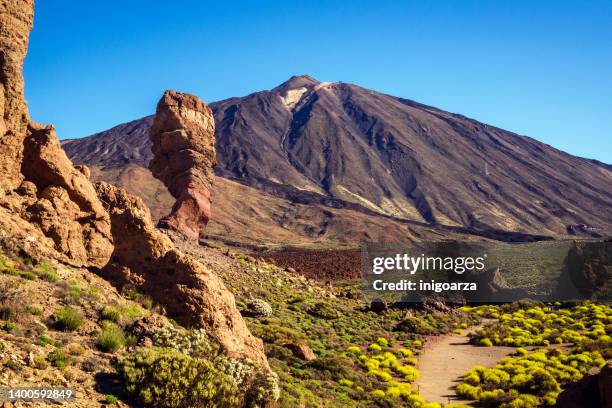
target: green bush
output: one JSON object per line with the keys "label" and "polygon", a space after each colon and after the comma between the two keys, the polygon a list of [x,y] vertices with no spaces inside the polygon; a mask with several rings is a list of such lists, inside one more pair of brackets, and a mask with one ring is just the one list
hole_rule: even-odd
{"label": "green bush", "polygon": [[456,387],[457,393],[469,399],[478,399],[483,406],[520,407],[553,406],[561,390],[561,386],[571,382],[579,381],[591,368],[605,366],[605,361],[598,352],[580,352],[575,349],[565,353],[559,349],[542,349],[534,352],[525,354],[521,352],[512,357],[503,358],[494,368],[487,368],[480,366],[475,367],[464,375],[463,382]]}
{"label": "green bush", "polygon": [[105,403],[110,404],[114,404],[118,402],[118,398],[115,396],[111,394],[106,394],[104,399]]}
{"label": "green bush", "polygon": [[27,280],[35,280],[37,276],[32,272],[26,271],[21,271],[23,272],[19,272],[19,276]]}
{"label": "green bush", "polygon": [[108,321],[103,321],[103,329],[98,335],[96,343],[97,347],[102,351],[107,352],[113,352],[123,347],[126,342],[126,338],[124,333],[122,329],[115,324]]}
{"label": "green bush", "polygon": [[14,264],[9,260],[3,256],[0,255],[0,273],[2,273],[10,275],[18,275],[18,272],[14,266]]}
{"label": "green bush", "polygon": [[238,407],[241,401],[240,397],[242,393],[230,378],[216,369],[209,360],[194,358],[174,350],[161,348],[140,348],[120,362],[118,369],[125,383],[126,390],[138,399],[140,403],[149,406],[163,408],[202,407]]}
{"label": "green bush", "polygon": [[39,339],[40,344],[43,346],[47,345],[48,344],[52,345],[56,347],[61,347],[62,345],[62,343],[45,335],[41,335]]}
{"label": "green bush", "polygon": [[307,341],[306,336],[300,332],[293,329],[273,324],[266,325],[262,325],[253,327],[252,331],[254,335],[261,338],[265,342],[271,344],[276,344],[281,345],[287,343],[291,343],[298,344]]}
{"label": "green bush", "polygon": [[305,367],[313,368],[318,371],[318,377],[323,380],[332,380],[337,381],[342,378],[349,379],[353,379],[354,375],[352,375],[350,370],[354,366],[354,362],[351,359],[344,356],[332,354],[320,357],[307,363]]}
{"label": "green bush", "polygon": [[147,310],[151,310],[153,307],[153,301],[151,297],[147,296],[141,296],[138,300],[141,305]]}
{"label": "green bush", "polygon": [[491,340],[487,338],[481,338],[479,342],[480,345],[485,347],[489,347],[493,346],[493,344]]}
{"label": "green bush", "polygon": [[148,310],[152,309],[153,305],[153,301],[149,296],[139,293],[136,289],[132,288],[125,288],[122,293],[125,297],[129,299],[137,302],[141,304],[144,308]]}
{"label": "green bush", "polygon": [[43,307],[40,305],[30,305],[28,308],[28,312],[32,315],[38,316],[42,314],[43,312]]}
{"label": "green bush", "polygon": [[123,306],[119,305],[106,305],[100,315],[101,319],[111,321],[124,326],[145,315],[147,313],[140,306],[136,305]]}
{"label": "green bush", "polygon": [[64,368],[72,361],[72,357],[68,354],[61,348],[57,348],[51,352],[47,356],[47,361],[55,367],[60,368]]}
{"label": "green bush", "polygon": [[52,283],[59,281],[59,276],[51,265],[46,263],[41,263],[34,271],[40,278]]}
{"label": "green bush", "polygon": [[74,331],[78,330],[83,323],[83,318],[79,311],[73,308],[69,307],[64,307],[59,309],[54,313],[55,325],[58,329],[68,331]]}
{"label": "green bush", "polygon": [[407,317],[396,326],[396,330],[405,332],[418,334],[423,335],[428,335],[434,333],[435,329],[426,321],[420,318],[416,317]]}
{"label": "green bush", "polygon": [[187,330],[170,326],[164,326],[153,335],[152,341],[155,346],[160,347],[171,348],[184,354],[194,357],[212,358],[216,353],[217,349],[216,345],[209,341],[205,330],[201,329]]}
{"label": "green bush", "polygon": [[106,320],[111,321],[117,323],[121,320],[122,315],[121,310],[118,306],[105,306],[100,315],[103,320]]}
{"label": "green bush", "polygon": [[4,323],[3,328],[5,331],[9,332],[15,329],[16,325],[14,322],[10,322],[8,321]]}
{"label": "green bush", "polygon": [[16,318],[18,314],[17,308],[11,305],[6,305],[1,307],[0,308],[0,319],[5,320],[12,320]]}
{"label": "green bush", "polygon": [[44,356],[37,355],[32,358],[31,366],[34,368],[38,369],[43,370],[47,368],[49,364],[47,360],[46,360]]}
{"label": "green bush", "polygon": [[316,317],[328,320],[333,320],[339,318],[340,314],[333,306],[325,302],[319,302],[314,305],[309,309],[308,313]]}
{"label": "green bush", "polygon": [[261,299],[252,299],[247,305],[247,310],[256,316],[269,317],[273,315],[273,310],[269,303]]}

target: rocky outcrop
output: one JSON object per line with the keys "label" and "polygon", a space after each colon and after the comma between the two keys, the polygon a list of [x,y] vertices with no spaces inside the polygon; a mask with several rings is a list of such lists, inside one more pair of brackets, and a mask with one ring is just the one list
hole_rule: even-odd
{"label": "rocky outcrop", "polygon": [[[165,308],[171,316],[183,324],[203,327],[230,355],[249,358],[268,368],[261,341],[250,334],[235,305],[234,298],[218,277],[200,263],[177,250],[168,236],[155,228],[148,209],[141,200],[107,184],[100,184],[95,188],[89,179],[90,171],[86,166],[75,167],[63,151],[52,126],[43,126],[30,121],[23,95],[22,67],[33,17],[33,2],[29,0],[3,0],[0,4],[0,146],[3,156],[0,162],[0,240],[9,239],[36,259],[52,258],[78,266],[96,267],[118,286],[129,284],[148,294]],[[165,181],[179,187],[175,192],[179,198],[174,215],[178,227],[185,225],[198,231],[210,215],[208,188],[210,184],[210,169],[214,163],[214,144],[212,117],[206,105],[195,98],[168,92],[160,104],[159,126],[163,129],[160,148],[168,156],[160,156],[157,169]]]}
{"label": "rocky outcrop", "polygon": [[149,164],[150,169],[155,177],[162,180],[176,200],[171,213],[160,221],[160,226],[176,230],[192,240],[197,240],[211,218],[211,190],[214,176],[213,167],[216,163],[214,125],[212,112],[205,103],[195,96],[171,91],[166,91],[158,104],[155,118],[149,133],[152,143],[153,158]]}
{"label": "rocky outcrop", "polygon": [[570,384],[567,389],[560,393],[555,406],[557,408],[612,408],[612,361],[608,361],[599,373],[585,375],[580,381]]}
{"label": "rocky outcrop", "polygon": [[249,358],[267,368],[267,364],[261,340],[252,336],[236,307],[233,295],[229,292],[220,279],[201,263],[177,250],[167,235],[155,228],[148,209],[141,199],[107,183],[98,183],[96,187],[99,196],[110,214],[115,245],[111,261],[102,271],[103,276],[121,286],[130,285],[147,294],[164,306],[170,315],[182,324],[207,328],[209,333],[230,355]]}
{"label": "rocky outcrop", "polygon": [[294,356],[302,360],[307,361],[311,361],[316,359],[316,355],[312,350],[307,344],[299,343],[288,343],[283,346],[288,349],[292,352]]}
{"label": "rocky outcrop", "polygon": [[577,241],[573,242],[568,252],[555,295],[555,299],[565,300],[582,299],[589,299],[594,301],[607,302],[612,301],[612,240],[604,241]]}
{"label": "rocky outcrop", "polygon": [[[0,223],[0,227],[14,236],[28,242],[32,248],[32,255],[57,258],[77,266],[92,266],[101,267],[107,263],[112,251],[112,240],[110,232],[110,221],[86,175],[74,167],[61,147],[52,127],[40,125],[30,121],[26,103],[23,94],[22,68],[27,49],[29,33],[33,22],[33,0],[5,0],[0,5],[0,147],[3,157],[0,163],[0,206],[7,210]],[[40,228],[27,228],[28,224],[33,224]]]}
{"label": "rocky outcrop", "polygon": [[0,163],[1,182],[3,187],[11,189],[17,188],[24,179],[20,172],[20,166],[14,165],[23,161],[23,141],[26,134],[29,122],[29,116],[24,96],[24,83],[22,75],[22,67],[27,51],[29,34],[33,24],[33,0],[5,0],[0,3],[0,147],[3,157]]}
{"label": "rocky outcrop", "polygon": [[481,302],[490,303],[511,302],[528,298],[536,298],[520,288],[515,288],[506,281],[499,267],[495,267],[478,273],[474,272],[466,274],[465,282],[475,282],[478,290],[474,292],[466,292],[465,298],[469,302]]}

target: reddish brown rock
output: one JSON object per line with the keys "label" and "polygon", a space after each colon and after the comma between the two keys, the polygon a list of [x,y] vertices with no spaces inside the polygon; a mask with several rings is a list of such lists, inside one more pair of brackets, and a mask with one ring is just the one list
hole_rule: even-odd
{"label": "reddish brown rock", "polygon": [[211,216],[211,190],[214,176],[213,167],[216,163],[214,124],[212,112],[204,102],[192,95],[167,90],[157,105],[156,116],[148,134],[152,142],[153,159],[149,162],[149,167],[155,177],[162,180],[176,200],[171,213],[160,221],[159,226],[179,231],[194,242],[204,230]]}
{"label": "reddish brown rock", "polygon": [[309,346],[306,344],[300,344],[288,343],[283,346],[287,348],[293,353],[293,355],[301,360],[308,361],[316,360],[316,356]]}
{"label": "reddish brown rock", "polygon": [[112,249],[112,241],[109,216],[100,202],[93,186],[85,174],[74,167],[63,151],[52,127],[42,127],[32,123],[29,136],[25,139],[24,160],[22,171],[27,180],[33,182],[39,193],[39,199],[33,206],[28,207],[29,219],[39,225],[45,234],[53,238],[57,250],[66,255],[74,264],[101,267],[108,262]]}
{"label": "reddish brown rock", "polygon": [[[0,148],[3,156],[0,162],[0,240],[9,240],[36,258],[52,258],[80,266],[95,266],[116,283],[134,285],[164,306],[175,319],[183,324],[204,327],[230,355],[249,358],[268,368],[261,341],[250,334],[235,305],[233,296],[225,287],[219,278],[203,265],[177,250],[168,237],[153,225],[149,211],[140,200],[107,184],[98,185],[97,191],[89,180],[87,168],[75,168],[62,150],[52,127],[39,125],[30,121],[23,95],[22,67],[33,17],[33,2],[29,0],[2,0],[0,4]],[[163,151],[170,154],[165,179],[182,188],[175,220],[196,229],[210,217],[208,194],[211,174],[207,172],[214,162],[213,137],[210,111],[201,101],[180,97],[177,105],[171,105],[173,93],[167,93],[166,108],[161,109],[160,123],[167,131],[176,126],[177,132],[170,131]],[[185,137],[185,150],[173,151],[172,136]],[[192,211],[195,217],[187,216]]]}
{"label": "reddish brown rock", "polygon": [[[3,156],[0,162],[0,205],[8,210],[3,214],[0,227],[4,232],[27,241],[32,248],[32,255],[39,257],[54,257],[78,266],[93,266],[100,267],[106,264],[112,251],[112,239],[110,233],[110,220],[98,199],[92,185],[84,174],[75,169],[61,147],[52,127],[40,125],[30,121],[26,103],[23,94],[22,66],[27,51],[28,39],[33,19],[33,0],[5,0],[0,3],[0,150]],[[29,228],[34,223],[37,227]]]}
{"label": "reddish brown rock", "polygon": [[155,228],[148,209],[141,199],[107,183],[98,183],[96,186],[99,196],[110,214],[115,246],[111,261],[102,271],[103,275],[120,286],[131,285],[150,296],[165,307],[169,314],[180,323],[189,326],[204,327],[230,355],[249,358],[268,368],[261,340],[252,336],[235,305],[234,297],[218,277],[202,264],[177,250],[167,235]]}
{"label": "reddish brown rock", "polygon": [[29,117],[27,106],[23,95],[24,91],[24,83],[22,73],[23,64],[27,51],[29,34],[33,24],[34,0],[3,0],[0,4],[0,150],[2,154],[2,160],[0,160],[0,183],[4,188],[13,189],[17,188],[23,180],[18,164],[23,160],[23,140],[27,132]]}

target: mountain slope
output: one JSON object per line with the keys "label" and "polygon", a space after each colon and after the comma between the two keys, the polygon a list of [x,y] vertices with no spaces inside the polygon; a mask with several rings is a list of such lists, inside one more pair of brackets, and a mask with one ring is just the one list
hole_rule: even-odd
{"label": "mountain slope", "polygon": [[[612,166],[572,156],[530,138],[521,136],[448,112],[346,83],[323,83],[306,76],[294,77],[274,89],[210,104],[215,116],[218,159],[217,174],[289,201],[305,204],[317,204],[426,223],[562,236],[575,224],[583,224],[603,235],[612,232]],[[104,167],[123,166],[128,163],[145,166],[150,157],[146,132],[151,121],[147,117],[86,138],[66,141],[64,147],[75,162]]]}

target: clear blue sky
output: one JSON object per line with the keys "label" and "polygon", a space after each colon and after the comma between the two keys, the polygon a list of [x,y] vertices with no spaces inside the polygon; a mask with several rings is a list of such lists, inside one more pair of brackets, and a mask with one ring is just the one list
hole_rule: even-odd
{"label": "clear blue sky", "polygon": [[274,87],[292,75],[307,73],[322,81],[344,81],[429,104],[532,137],[573,154],[612,163],[612,1],[456,1],[293,1],[103,0],[37,0],[35,23],[25,67],[27,97],[34,120],[55,125],[61,138],[81,137],[151,113],[164,88],[194,93],[209,102]]}

